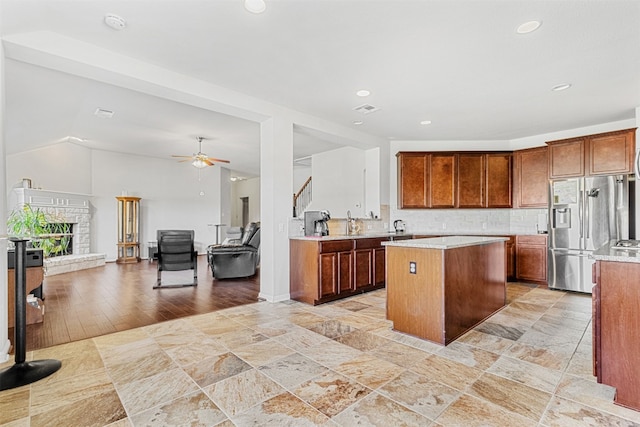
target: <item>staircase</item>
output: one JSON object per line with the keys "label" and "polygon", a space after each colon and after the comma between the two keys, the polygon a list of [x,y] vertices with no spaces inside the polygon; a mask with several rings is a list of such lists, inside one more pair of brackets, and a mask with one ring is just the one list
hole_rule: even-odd
{"label": "staircase", "polygon": [[303,213],[310,204],[312,200],[312,177],[309,177],[302,186],[298,192],[293,195],[293,218],[297,217]]}

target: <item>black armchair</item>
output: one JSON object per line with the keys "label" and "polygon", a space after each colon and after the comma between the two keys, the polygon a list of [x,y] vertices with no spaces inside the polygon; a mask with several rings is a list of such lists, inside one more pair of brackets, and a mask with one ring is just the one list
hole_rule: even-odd
{"label": "black armchair", "polygon": [[214,277],[218,279],[249,277],[254,275],[259,264],[260,228],[257,223],[250,223],[245,229],[241,239],[237,244],[217,245],[210,245],[207,250],[208,263]]}
{"label": "black armchair", "polygon": [[[157,237],[158,247],[157,255],[158,259],[157,268],[157,280],[154,289],[161,288],[193,286],[197,286],[197,253],[194,249],[194,230],[157,230]],[[174,284],[162,285],[161,280],[161,275],[162,271],[171,271],[190,270],[192,269],[194,273],[192,283],[182,284]]]}

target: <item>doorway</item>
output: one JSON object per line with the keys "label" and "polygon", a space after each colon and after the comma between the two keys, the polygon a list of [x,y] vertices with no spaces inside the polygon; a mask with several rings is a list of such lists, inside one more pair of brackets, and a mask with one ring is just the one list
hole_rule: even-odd
{"label": "doorway", "polygon": [[249,197],[242,197],[240,198],[242,205],[242,227],[246,226],[249,222]]}

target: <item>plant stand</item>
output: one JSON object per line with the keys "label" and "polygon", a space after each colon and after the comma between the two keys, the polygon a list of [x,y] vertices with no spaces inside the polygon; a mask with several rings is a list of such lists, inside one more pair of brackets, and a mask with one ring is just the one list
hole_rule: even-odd
{"label": "plant stand", "polygon": [[0,391],[14,388],[33,383],[50,375],[57,371],[61,366],[61,362],[53,359],[49,359],[26,362],[26,245],[27,240],[19,239],[11,239],[15,244],[15,322],[14,333],[15,361],[14,365],[0,372]]}

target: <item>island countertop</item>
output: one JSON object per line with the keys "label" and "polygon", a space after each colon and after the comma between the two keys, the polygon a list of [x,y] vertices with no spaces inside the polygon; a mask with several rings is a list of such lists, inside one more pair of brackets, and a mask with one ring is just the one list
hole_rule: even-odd
{"label": "island countertop", "polygon": [[383,242],[382,245],[386,246],[418,248],[425,249],[450,249],[477,245],[481,245],[504,241],[508,241],[510,239],[506,237],[470,236],[446,236],[442,237],[426,238],[408,240]]}
{"label": "island countertop", "polygon": [[616,240],[613,240],[594,251],[591,255],[591,258],[601,261],[619,262],[636,263],[640,263],[640,250],[629,249],[615,248]]}

